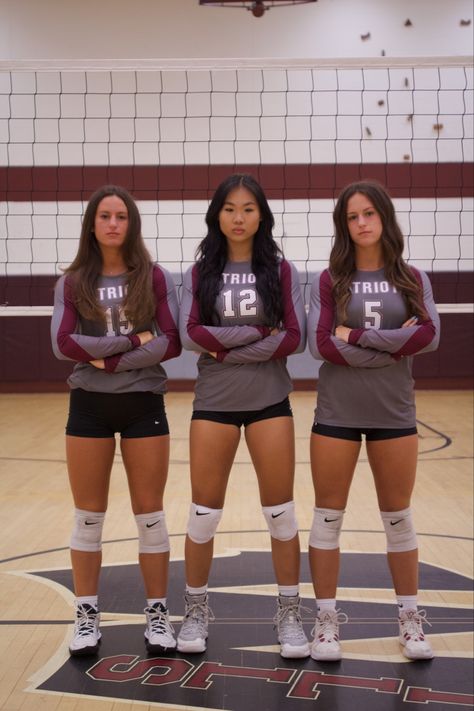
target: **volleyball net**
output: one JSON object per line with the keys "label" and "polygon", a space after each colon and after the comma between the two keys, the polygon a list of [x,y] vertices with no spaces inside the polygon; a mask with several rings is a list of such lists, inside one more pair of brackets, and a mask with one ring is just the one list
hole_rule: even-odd
{"label": "volleyball net", "polygon": [[[215,186],[231,172],[250,172],[263,184],[276,220],[275,234],[287,258],[296,263],[306,295],[314,273],[326,267],[333,236],[332,213],[336,196],[344,184],[360,178],[376,178],[386,185],[393,198],[406,240],[405,256],[410,263],[427,271],[446,286],[444,302],[454,309],[465,303],[473,262],[473,167],[472,69],[469,65],[430,65],[212,69],[0,71],[0,282],[3,286],[2,316],[22,307],[26,315],[51,304],[38,302],[37,284],[55,277],[75,256],[84,208],[90,194],[104,182],[125,185],[137,199],[142,218],[144,238],[152,257],[172,272],[178,286],[204,234],[204,216]],[[20,283],[23,303],[11,296]]]}

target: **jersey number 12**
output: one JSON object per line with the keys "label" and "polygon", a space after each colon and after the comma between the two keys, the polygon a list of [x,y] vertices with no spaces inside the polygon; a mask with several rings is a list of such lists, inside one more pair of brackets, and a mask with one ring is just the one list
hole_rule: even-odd
{"label": "jersey number 12", "polygon": [[224,316],[228,318],[238,316],[257,316],[256,297],[256,292],[252,289],[243,289],[237,294],[240,298],[238,302],[238,314],[236,314],[235,304],[233,304],[233,294],[235,297],[235,292],[232,290],[225,291],[222,295],[224,300]]}

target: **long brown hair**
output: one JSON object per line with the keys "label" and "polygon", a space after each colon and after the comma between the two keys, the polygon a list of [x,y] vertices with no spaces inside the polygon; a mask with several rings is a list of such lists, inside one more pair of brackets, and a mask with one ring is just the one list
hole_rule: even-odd
{"label": "long brown hair", "polygon": [[429,317],[425,310],[420,286],[414,272],[403,259],[404,238],[396,218],[393,202],[384,187],[376,181],[365,180],[352,183],[345,187],[338,197],[333,214],[335,230],[335,241],[330,255],[329,268],[333,283],[333,294],[337,307],[338,323],[343,324],[347,317],[347,307],[351,294],[350,289],[353,275],[356,270],[355,247],[349,232],[347,218],[347,207],[349,199],[356,193],[363,194],[371,203],[381,218],[382,226],[382,246],[385,275],[387,280],[400,291],[406,303],[409,315],[415,315],[424,320]]}
{"label": "long brown hair", "polygon": [[126,189],[113,185],[105,185],[94,192],[89,201],[84,215],[77,254],[72,263],[65,271],[72,276],[74,283],[74,292],[77,309],[84,318],[102,321],[106,318],[97,298],[96,288],[102,272],[103,263],[101,250],[94,233],[95,218],[99,204],[105,197],[116,196],[124,202],[128,213],[128,229],[122,249],[122,254],[127,270],[127,283],[128,289],[123,304],[124,311],[128,320],[136,326],[146,324],[153,316],[155,309],[155,301],[152,289],[152,261],[142,238],[140,213],[134,199]]}

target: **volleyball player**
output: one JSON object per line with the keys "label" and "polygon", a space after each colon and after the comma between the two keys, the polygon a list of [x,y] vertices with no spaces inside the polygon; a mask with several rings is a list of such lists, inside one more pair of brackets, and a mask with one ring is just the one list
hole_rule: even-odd
{"label": "volleyball player", "polygon": [[305,343],[305,316],[298,275],[293,265],[284,259],[272,235],[274,219],[261,187],[250,175],[236,174],[227,178],[217,188],[206,215],[207,233],[198,250],[198,259],[185,276],[180,316],[180,334],[184,348],[200,352],[190,433],[190,458],[192,497],[185,546],[186,591],[184,620],[178,636],[177,647],[180,652],[201,652],[205,650],[210,613],[207,590],[213,552],[213,540],[222,512],[228,479],[243,426],[247,445],[256,471],[263,514],[270,530],[272,555],[279,593],[275,621],[282,657],[304,657],[310,654],[300,615],[299,582],[300,550],[293,496],[295,458],[293,421],[288,395],[293,387],[286,366],[286,356],[303,350]]}
{"label": "volleyball player", "polygon": [[430,659],[434,654],[423,632],[424,612],[417,609],[418,565],[417,541],[410,502],[415,481],[418,447],[411,356],[438,348],[439,321],[427,275],[407,265],[403,259],[403,238],[390,197],[381,185],[369,180],[348,185],[341,193],[334,209],[335,238],[328,269],[317,276],[312,286],[308,322],[309,347],[313,356],[324,361],[319,372],[317,405],[311,439],[311,461],[316,503],[310,537],[309,557],[318,610],[310,656],[317,660],[340,660],[339,623],[347,622],[347,616],[336,608],[336,594],[339,566],[339,538],[352,479],[364,434],[369,463],[373,474],[381,516],[386,535],[388,562],[395,589],[399,613],[399,638],[404,655],[410,659]]}
{"label": "volleyball player", "polygon": [[163,503],[169,456],[169,431],[163,401],[167,376],[161,362],[179,355],[181,349],[177,324],[178,310],[176,291],[170,275],[162,268],[152,263],[141,236],[141,220],[136,203],[126,189],[105,185],[92,195],[85,212],[77,255],[56,285],[52,329],[53,350],[58,358],[77,361],[68,382],[71,389],[69,417],[66,428],[67,465],[75,509],[71,545],[76,617],[73,637],[69,647],[71,655],[95,654],[100,642],[98,595],[102,533],[115,448],[115,432],[121,434],[121,448],[139,540],[139,561],[147,595],[145,640],[148,651],[162,653],[174,649],[176,644],[166,605],[169,546]]}

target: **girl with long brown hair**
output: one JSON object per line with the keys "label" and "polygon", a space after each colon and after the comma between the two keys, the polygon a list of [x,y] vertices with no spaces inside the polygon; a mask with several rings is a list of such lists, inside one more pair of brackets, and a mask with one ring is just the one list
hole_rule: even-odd
{"label": "girl with long brown hair", "polygon": [[308,322],[308,342],[312,355],[323,362],[319,372],[317,404],[311,438],[311,459],[315,498],[314,516],[309,541],[309,558],[318,610],[310,653],[315,660],[336,660],[342,657],[338,626],[348,618],[335,604],[340,559],[339,540],[346,505],[364,434],[368,459],[373,474],[380,511],[386,535],[388,562],[395,590],[399,612],[399,639],[404,655],[411,659],[428,659],[434,654],[421,626],[426,613],[417,609],[418,569],[418,550],[410,503],[415,480],[418,446],[412,372],[413,355],[438,348],[439,322],[428,277],[424,273],[409,266],[403,259],[404,242],[391,198],[381,184],[371,181],[361,181],[349,185],[340,193],[334,211],[335,238],[328,269],[317,275],[312,286]]}
{"label": "girl with long brown hair", "polygon": [[115,450],[115,432],[121,434],[121,452],[128,480],[132,508],[138,529],[139,560],[147,596],[145,642],[149,652],[161,653],[174,649],[176,644],[168,613],[166,598],[169,555],[169,544],[163,508],[163,495],[167,477],[169,454],[169,432],[163,399],[166,388],[166,375],[161,362],[179,355],[181,349],[177,325],[178,305],[174,283],[166,270],[153,263],[142,238],[140,213],[132,196],[124,188],[111,185],[98,189],[92,196],[85,211],[77,255],[56,285],[51,332],[54,353],[58,358],[76,361],[68,382],[71,389],[69,415],[66,428],[66,450],[69,479],[75,506],[71,546],[76,616],[73,636],[69,648],[71,655],[95,654],[100,643],[98,585],[101,565],[102,531],[107,506],[110,478]]}

